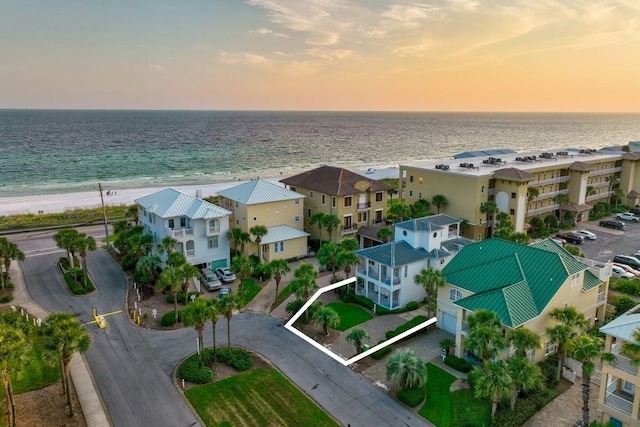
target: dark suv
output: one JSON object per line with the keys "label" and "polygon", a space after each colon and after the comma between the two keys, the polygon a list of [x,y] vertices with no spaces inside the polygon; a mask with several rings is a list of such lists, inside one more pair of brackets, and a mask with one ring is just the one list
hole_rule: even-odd
{"label": "dark suv", "polygon": [[618,255],[614,257],[613,262],[615,263],[624,264],[636,269],[640,268],[640,260],[639,260],[633,256],[622,255]]}
{"label": "dark suv", "polygon": [[600,227],[604,227],[611,228],[621,230],[626,226],[623,222],[615,220],[604,220],[599,222]]}
{"label": "dark suv", "polygon": [[640,207],[634,207],[629,209],[629,212],[634,214],[635,215],[640,216]]}
{"label": "dark suv", "polygon": [[567,242],[573,244],[582,244],[584,241],[584,237],[583,237],[579,235],[568,233],[564,233],[566,234],[559,234],[555,237],[563,239]]}

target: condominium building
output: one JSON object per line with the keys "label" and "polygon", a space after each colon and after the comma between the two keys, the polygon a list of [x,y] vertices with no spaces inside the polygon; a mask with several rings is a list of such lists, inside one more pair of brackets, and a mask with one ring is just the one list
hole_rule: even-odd
{"label": "condominium building", "polygon": [[574,221],[578,222],[587,218],[590,210],[598,202],[609,202],[612,195],[621,190],[622,203],[633,206],[640,201],[640,152],[625,152],[618,150],[566,149],[561,151],[518,153],[511,150],[482,151],[462,153],[452,158],[432,160],[400,165],[400,195],[409,205],[422,198],[429,201],[436,195],[444,195],[448,204],[441,206],[440,212],[468,220],[468,226],[465,236],[478,240],[490,237],[494,219],[491,213],[483,213],[482,206],[488,201],[495,202],[499,211],[510,214],[517,232],[526,231],[532,218],[538,217],[544,220],[548,215],[565,216],[565,212],[572,212]]}

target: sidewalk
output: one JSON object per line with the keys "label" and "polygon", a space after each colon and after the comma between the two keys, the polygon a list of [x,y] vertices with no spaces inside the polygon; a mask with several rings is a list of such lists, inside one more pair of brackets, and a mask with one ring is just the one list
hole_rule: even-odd
{"label": "sidewalk", "polygon": [[[88,366],[83,356],[77,355],[72,360],[70,366],[70,374],[86,423],[88,427],[110,427],[108,417],[103,407]],[[23,274],[18,262],[12,262],[10,270],[11,280],[15,287],[13,294],[14,300],[7,304],[13,306],[24,308],[31,315],[44,320],[50,313],[45,310],[34,302],[28,294],[25,287]]]}

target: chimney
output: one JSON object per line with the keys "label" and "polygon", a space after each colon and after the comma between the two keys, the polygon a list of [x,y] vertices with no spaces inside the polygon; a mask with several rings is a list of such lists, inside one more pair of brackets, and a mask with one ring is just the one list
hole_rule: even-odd
{"label": "chimney", "polygon": [[196,192],[196,197],[202,199],[202,189],[197,189]]}

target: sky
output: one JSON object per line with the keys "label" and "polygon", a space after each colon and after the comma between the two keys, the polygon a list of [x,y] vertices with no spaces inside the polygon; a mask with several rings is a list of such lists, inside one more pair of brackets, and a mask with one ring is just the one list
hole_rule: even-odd
{"label": "sky", "polygon": [[132,109],[402,111],[640,112],[640,0],[142,0],[0,0],[0,108]]}

